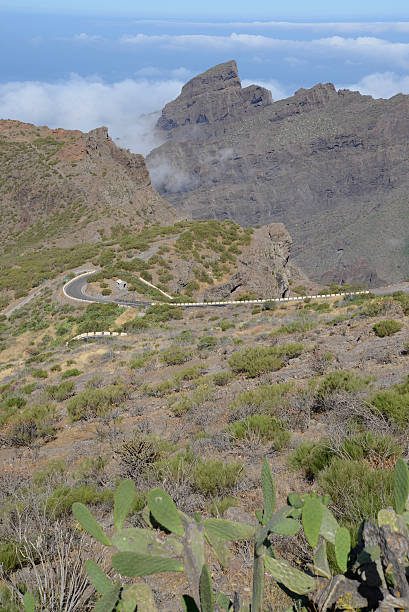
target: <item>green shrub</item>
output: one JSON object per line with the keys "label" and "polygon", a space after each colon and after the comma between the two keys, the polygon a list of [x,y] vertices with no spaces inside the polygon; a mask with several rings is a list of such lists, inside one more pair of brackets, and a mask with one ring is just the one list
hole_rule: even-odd
{"label": "green shrub", "polygon": [[36,369],[31,372],[31,375],[36,378],[40,379],[44,379],[48,377],[48,373],[46,370],[42,369]]}
{"label": "green shrub", "polygon": [[250,412],[259,413],[268,413],[273,414],[285,406],[287,398],[292,391],[294,386],[293,383],[280,383],[271,385],[265,384],[258,386],[255,390],[241,392],[230,405],[231,410],[241,410],[246,409]]}
{"label": "green shrub", "polygon": [[386,336],[390,336],[393,335],[402,329],[403,324],[395,320],[391,319],[381,321],[377,322],[373,327],[374,332],[377,336],[382,338]]}
{"label": "green shrub", "polygon": [[280,450],[288,445],[291,435],[282,420],[267,415],[253,414],[247,417],[243,420],[234,422],[227,428],[234,438],[238,439],[242,439],[252,434],[258,435],[262,442],[273,442],[275,449]]}
{"label": "green shrub", "polygon": [[102,388],[92,389],[86,389],[70,399],[67,404],[67,412],[73,422],[82,419],[87,419],[104,414],[114,406],[118,406],[121,402],[125,400],[127,396],[127,391],[124,385],[120,384],[117,385],[113,384]]}
{"label": "green shrub", "polygon": [[212,375],[212,382],[217,386],[226,386],[233,378],[234,377],[232,373],[227,371],[225,372],[219,372]]}
{"label": "green shrub", "polygon": [[135,369],[144,367],[153,356],[155,354],[154,351],[145,351],[144,353],[140,355],[136,355],[133,359],[130,360],[129,365],[130,369]]}
{"label": "green shrub", "polygon": [[317,324],[309,318],[305,316],[285,325],[277,329],[274,333],[274,335],[279,334],[289,334],[299,332],[297,333],[306,332],[312,330]]}
{"label": "green shrub", "polygon": [[321,398],[328,394],[338,391],[345,391],[349,393],[357,393],[366,389],[368,385],[372,382],[373,378],[369,377],[365,378],[360,377],[359,375],[352,371],[337,370],[326,375],[320,382],[316,391],[317,397]]}
{"label": "green shrub", "polygon": [[200,493],[211,495],[222,494],[227,491],[233,489],[236,484],[240,474],[243,470],[243,464],[240,462],[229,462],[225,463],[217,459],[199,460],[194,470],[193,477],[193,485]]}
{"label": "green shrub", "polygon": [[223,320],[221,320],[217,325],[223,332],[229,330],[227,329],[235,328],[235,324],[225,319]]}
{"label": "green shrub", "polygon": [[191,356],[191,352],[183,349],[177,346],[172,346],[167,349],[161,353],[160,358],[167,366],[174,365],[180,365],[184,363],[189,360]]}
{"label": "green shrub", "polygon": [[47,513],[51,515],[55,518],[70,514],[73,502],[80,502],[86,504],[94,504],[111,502],[113,498],[113,491],[106,489],[100,489],[92,485],[81,485],[73,487],[62,486],[55,489],[50,497],[47,499],[46,506]]}
{"label": "green shrub", "polygon": [[145,317],[149,320],[154,323],[166,322],[175,319],[183,319],[183,312],[180,308],[167,304],[158,304],[149,308],[146,312]]}
{"label": "green shrub", "polygon": [[5,401],[5,405],[7,408],[11,408],[15,407],[15,408],[19,409],[23,408],[26,404],[27,400],[21,397],[15,396],[11,396],[13,397],[8,397]]}
{"label": "green shrub", "polygon": [[[19,543],[8,540],[4,540],[0,542],[0,564],[6,572],[12,572],[17,569],[21,568],[21,553]],[[1,612],[8,612],[9,608],[6,609],[1,607]],[[2,602],[0,596],[0,605]]]}
{"label": "green shrub", "polygon": [[25,385],[21,388],[21,392],[27,395],[31,395],[31,394],[35,389],[37,385],[35,384],[37,383],[30,383],[26,385]]}
{"label": "green shrub", "polygon": [[56,433],[55,426],[57,418],[56,408],[54,404],[49,403],[38,406],[32,406],[26,407],[13,414],[8,418],[3,428],[3,435],[12,446],[26,446],[41,438],[46,440],[53,439]]}
{"label": "green shrub", "polygon": [[216,338],[212,336],[204,336],[200,338],[197,346],[198,350],[208,350],[214,348],[217,344],[217,338]]}
{"label": "green shrub", "polygon": [[135,318],[131,320],[126,322],[122,325],[121,329],[126,332],[130,332],[137,331],[149,328],[149,323],[145,318],[139,317],[135,317]]}
{"label": "green shrub", "polygon": [[112,290],[109,288],[103,288],[101,292],[101,295],[106,296],[110,295],[112,294]]}
{"label": "green shrub", "polygon": [[192,365],[185,368],[176,373],[173,380],[177,383],[184,381],[188,381],[193,380],[199,377],[203,371],[201,367],[196,365]]}
{"label": "green shrub", "polygon": [[85,310],[77,320],[77,334],[96,331],[105,331],[110,329],[118,317],[124,312],[124,308],[112,303],[100,304],[102,303],[94,303],[88,305]]}
{"label": "green shrub", "polygon": [[329,465],[334,455],[334,451],[330,449],[326,440],[325,439],[317,442],[309,440],[301,443],[288,458],[289,465],[294,469],[302,469],[308,478],[312,478],[318,475],[323,469]]}
{"label": "green shrub", "polygon": [[335,457],[327,468],[319,474],[318,481],[322,490],[330,496],[333,507],[343,522],[351,523],[357,526],[362,520],[375,520],[378,512],[381,508],[393,506],[393,471],[384,469],[373,469],[365,460],[355,461],[342,459]]}
{"label": "green shrub", "polygon": [[80,370],[76,368],[71,368],[73,369],[69,369],[64,372],[63,373],[61,377],[62,379],[66,379],[71,377],[75,377],[81,375],[83,372]]}
{"label": "green shrub", "polygon": [[379,434],[369,431],[365,431],[346,437],[337,448],[325,437],[319,441],[308,441],[301,443],[289,457],[289,465],[295,469],[302,469],[309,478],[316,477],[319,473],[330,465],[334,457],[352,461],[366,460],[375,467],[380,466],[387,460],[394,460],[402,455],[403,449],[392,436]]}
{"label": "green shrub", "polygon": [[228,361],[229,365],[234,372],[239,373],[243,372],[250,378],[256,377],[263,373],[278,370],[284,366],[284,361],[280,358],[285,356],[290,359],[300,355],[303,349],[303,345],[298,343],[279,346],[265,347],[248,347],[234,354]]}
{"label": "green shrub", "polygon": [[65,472],[67,467],[66,462],[62,459],[55,459],[49,461],[46,465],[42,467],[33,474],[33,480],[34,484],[38,486],[42,486],[48,483],[57,477],[58,478],[62,476]]}
{"label": "green shrub", "polygon": [[182,394],[177,400],[173,400],[169,402],[169,406],[175,416],[179,417],[188,412],[194,407],[193,399],[186,394]]}
{"label": "green shrub", "polygon": [[278,370],[284,366],[284,361],[277,356],[277,353],[274,347],[248,347],[232,356],[228,361],[230,368],[236,373],[245,373],[250,378],[256,377],[263,373]]}
{"label": "green shrub", "polygon": [[209,512],[212,516],[216,517],[222,517],[224,513],[231,507],[237,507],[238,503],[237,499],[231,496],[228,496],[220,498],[215,498],[212,502],[209,507]]}
{"label": "green shrub", "polygon": [[399,428],[403,430],[409,425],[409,389],[405,390],[405,385],[395,385],[392,389],[385,391],[379,391],[370,399],[370,405],[372,406],[398,425]]}
{"label": "green shrub", "polygon": [[58,385],[54,385],[46,387],[46,392],[50,398],[56,401],[64,401],[69,397],[73,395],[74,390],[75,386],[74,382],[70,381],[65,381]]}
{"label": "green shrub", "polygon": [[277,308],[277,303],[274,301],[268,301],[263,303],[262,308],[263,311],[275,311]]}

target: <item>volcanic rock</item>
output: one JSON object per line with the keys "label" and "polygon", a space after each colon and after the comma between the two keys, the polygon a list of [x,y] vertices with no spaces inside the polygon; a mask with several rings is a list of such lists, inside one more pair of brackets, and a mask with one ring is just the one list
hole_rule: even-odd
{"label": "volcanic rock", "polygon": [[[152,152],[147,159],[153,183],[162,195],[180,211],[196,218],[231,218],[242,225],[262,225],[283,222],[293,238],[293,259],[315,281],[363,282],[373,286],[409,277],[409,96],[398,95],[388,100],[376,99],[346,90],[336,90],[333,84],[319,84],[310,89],[299,89],[292,97],[274,102],[263,92],[260,103],[252,104],[241,89],[235,63],[230,62],[216,67],[189,82],[176,100],[165,107],[157,129],[168,135],[167,141]],[[205,115],[207,122],[197,121]]]}

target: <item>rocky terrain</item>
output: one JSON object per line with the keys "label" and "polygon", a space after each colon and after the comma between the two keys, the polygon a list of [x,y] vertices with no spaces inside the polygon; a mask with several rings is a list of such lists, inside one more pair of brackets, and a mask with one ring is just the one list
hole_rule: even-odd
{"label": "rocky terrain", "polygon": [[335,89],[332,84],[320,84],[309,90],[300,89],[291,98],[273,102],[265,90],[254,87],[241,89],[236,63],[232,61],[215,67],[193,79],[184,87],[179,97],[164,108],[156,128],[167,135],[167,141],[149,155],[147,161],[154,184],[162,195],[181,212],[197,218],[232,218],[242,225],[260,225],[282,221],[293,238],[293,255],[296,263],[311,277],[318,281],[359,282],[376,285],[407,277],[409,273],[408,139],[409,121],[409,96],[398,95],[388,100],[376,100],[355,92]]}
{"label": "rocky terrain", "polygon": [[[20,612],[19,584],[35,591],[40,583],[43,609],[52,609],[50,602],[66,588],[54,560],[66,550],[62,565],[67,579],[82,578],[72,582],[78,612],[91,608],[96,594],[85,578],[83,560],[94,559],[108,572],[110,553],[77,528],[70,509],[74,501],[86,503],[109,535],[112,531],[112,497],[118,479],[132,478],[139,492],[126,527],[144,527],[146,494],[152,486],[164,487],[184,512],[254,523],[254,512],[262,503],[260,476],[262,462],[267,459],[275,476],[279,507],[291,491],[326,493],[331,497],[331,508],[340,523],[354,531],[363,516],[375,517],[379,507],[392,505],[391,476],[397,457],[407,457],[408,406],[409,304],[407,295],[331,299],[327,302],[310,301],[265,309],[242,304],[221,309],[184,310],[164,304],[140,312],[111,305],[69,306],[62,297],[58,281],[29,305],[0,320],[0,329],[6,341],[0,356],[0,600],[9,612]],[[209,550],[206,557],[218,590],[231,595],[238,590],[245,600],[251,592],[252,549],[248,541],[229,546],[232,555],[225,569]],[[179,611],[180,594],[188,589],[183,574],[168,573],[143,579],[153,587],[156,605],[161,612]],[[276,554],[299,567],[311,562],[311,551],[300,534],[288,537],[276,536],[273,541]],[[291,605],[288,597],[266,576],[266,609],[282,612]],[[125,331],[128,335],[85,342],[71,340],[77,333],[95,330]],[[48,559],[40,565],[37,559],[41,553]]]}
{"label": "rocky terrain", "polygon": [[79,131],[53,130],[16,121],[0,120],[0,199],[3,222],[0,229],[0,234],[3,243],[14,240],[24,241],[27,245],[40,244],[64,246],[80,243],[98,241],[106,232],[109,236],[112,227],[120,224],[137,228],[147,223],[158,222],[163,224],[176,220],[175,210],[152,189],[149,175],[143,157],[117,147],[108,135],[107,128],[101,127],[86,134]]}

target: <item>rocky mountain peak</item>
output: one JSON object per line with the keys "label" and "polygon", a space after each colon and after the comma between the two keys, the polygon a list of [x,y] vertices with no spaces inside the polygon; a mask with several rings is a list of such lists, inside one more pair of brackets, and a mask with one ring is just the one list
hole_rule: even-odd
{"label": "rocky mountain peak", "polygon": [[270,90],[254,85],[242,89],[236,62],[232,60],[213,67],[192,79],[183,87],[180,95],[174,100],[165,106],[157,125],[158,130],[168,132],[168,137],[173,137],[177,132],[178,138],[192,133],[192,127],[196,128],[237,117],[244,113],[253,112],[272,103],[272,96]]}

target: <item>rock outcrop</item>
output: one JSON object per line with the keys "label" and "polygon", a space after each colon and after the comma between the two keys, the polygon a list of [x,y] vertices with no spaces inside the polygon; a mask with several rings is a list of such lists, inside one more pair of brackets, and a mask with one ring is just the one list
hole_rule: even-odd
{"label": "rock outcrop", "polygon": [[0,120],[0,198],[2,217],[0,237],[12,237],[14,233],[27,231],[33,226],[37,227],[36,235],[39,241],[65,246],[81,242],[94,242],[100,240],[102,234],[108,235],[112,227],[120,225],[137,228],[151,222],[172,223],[180,217],[172,206],[162,198],[152,186],[144,158],[116,146],[109,136],[105,126],[86,133],[74,130],[50,129],[16,121]]}
{"label": "rock outcrop", "polygon": [[261,227],[254,231],[253,238],[250,246],[244,249],[238,257],[237,272],[226,282],[212,287],[205,292],[204,298],[209,300],[234,299],[245,292],[254,293],[258,298],[279,297],[285,297],[289,291],[289,272],[288,263],[290,255],[292,242],[291,238],[283,224],[277,223]]}
{"label": "rock outcrop", "polygon": [[254,85],[242,89],[236,62],[233,60],[214,67],[190,80],[182,89],[181,93],[176,99],[165,106],[158,121],[158,129],[166,131],[173,138],[180,138],[189,133],[192,127],[198,125],[203,126],[240,116],[244,113],[270,105],[272,101],[272,96],[270,90]]}
{"label": "rock outcrop", "polygon": [[[231,218],[242,225],[260,225],[283,222],[293,238],[293,259],[310,277],[318,281],[363,282],[374,285],[409,277],[409,96],[398,95],[388,100],[376,99],[346,90],[337,91],[332,84],[320,84],[310,89],[300,89],[290,98],[271,103],[264,94],[258,107],[237,96],[241,90],[236,71],[229,64],[218,66],[190,82],[179,98],[165,107],[157,128],[168,135],[167,141],[152,152],[147,159],[153,183],[162,195],[180,211],[196,218]],[[205,115],[209,123],[197,122],[199,115]]]}

